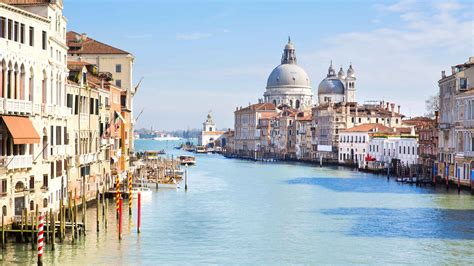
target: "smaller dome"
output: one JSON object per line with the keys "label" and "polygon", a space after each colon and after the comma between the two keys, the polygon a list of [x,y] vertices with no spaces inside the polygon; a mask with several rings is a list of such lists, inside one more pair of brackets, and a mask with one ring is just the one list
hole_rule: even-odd
{"label": "smaller dome", "polygon": [[350,64],[349,69],[347,71],[347,76],[350,77],[355,77],[355,73],[353,68],[352,65],[353,64]]}
{"label": "smaller dome", "polygon": [[344,84],[338,79],[328,78],[324,78],[321,82],[318,87],[318,94],[344,94],[345,92]]}
{"label": "smaller dome", "polygon": [[342,68],[341,66],[340,69],[338,73],[338,78],[343,79],[345,78],[345,73],[343,69]]}

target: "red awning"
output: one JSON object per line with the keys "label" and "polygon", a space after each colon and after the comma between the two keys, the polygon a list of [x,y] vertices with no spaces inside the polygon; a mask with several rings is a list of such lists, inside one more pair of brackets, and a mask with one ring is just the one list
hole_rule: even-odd
{"label": "red awning", "polygon": [[40,143],[40,137],[33,126],[32,122],[28,117],[12,116],[1,116],[5,124],[13,139],[13,144],[31,144]]}

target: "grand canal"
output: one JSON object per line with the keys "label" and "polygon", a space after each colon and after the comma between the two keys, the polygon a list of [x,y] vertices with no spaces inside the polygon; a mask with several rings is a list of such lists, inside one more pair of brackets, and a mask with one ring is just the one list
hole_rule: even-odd
{"label": "grand canal", "polygon": [[[197,166],[190,168],[189,190],[165,190],[155,191],[151,199],[143,201],[142,233],[137,236],[134,217],[131,224],[126,218],[123,241],[118,242],[115,224],[115,216],[112,201],[108,208],[109,228],[96,233],[95,209],[89,209],[87,219],[87,235],[74,245],[69,241],[56,245],[56,251],[51,251],[48,244],[45,253],[45,264],[158,264],[207,263],[308,264],[383,264],[471,264],[474,260],[474,198],[466,193],[459,195],[455,192],[445,193],[444,189],[422,188],[409,185],[402,185],[382,177],[341,168],[318,167],[304,164],[286,164],[262,163],[224,158],[218,155],[197,155]],[[2,253],[2,263],[35,264],[36,254],[29,245],[16,245],[12,243]],[[146,140],[137,140],[136,150],[168,148],[171,154],[182,153],[172,149],[175,144]]]}

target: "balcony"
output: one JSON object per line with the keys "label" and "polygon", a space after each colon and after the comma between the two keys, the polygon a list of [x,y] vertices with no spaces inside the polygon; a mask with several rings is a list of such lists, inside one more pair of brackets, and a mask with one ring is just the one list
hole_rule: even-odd
{"label": "balcony", "polygon": [[80,113],[80,123],[83,124],[87,124],[89,120],[89,114],[85,113]]}
{"label": "balcony", "polygon": [[66,156],[70,154],[70,149],[68,145],[61,145],[57,146],[53,146],[52,148],[53,154],[51,155],[62,156]]}
{"label": "balcony", "polygon": [[97,154],[93,153],[88,153],[90,154],[85,154],[79,155],[79,164],[88,164],[97,161]]}
{"label": "balcony", "polygon": [[31,101],[22,100],[14,99],[2,99],[0,106],[1,109],[3,109],[3,113],[8,113],[15,114],[13,113],[19,114],[23,114],[27,115],[32,114],[33,110],[33,105]]}
{"label": "balcony", "polygon": [[1,165],[9,170],[16,169],[28,168],[32,168],[33,162],[33,156],[31,155],[16,155],[14,156],[6,156],[1,158]]}

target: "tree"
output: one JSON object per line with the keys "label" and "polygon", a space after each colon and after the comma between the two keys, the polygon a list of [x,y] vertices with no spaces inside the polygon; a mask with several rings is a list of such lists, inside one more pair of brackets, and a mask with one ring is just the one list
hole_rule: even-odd
{"label": "tree", "polygon": [[435,112],[438,111],[439,111],[440,106],[439,93],[435,94],[437,95],[430,96],[426,101],[425,99],[425,108],[427,113],[425,114],[427,117],[434,118],[435,116]]}

